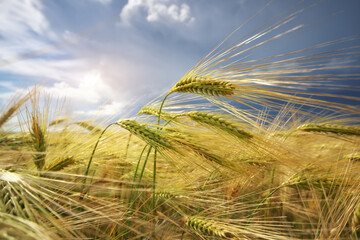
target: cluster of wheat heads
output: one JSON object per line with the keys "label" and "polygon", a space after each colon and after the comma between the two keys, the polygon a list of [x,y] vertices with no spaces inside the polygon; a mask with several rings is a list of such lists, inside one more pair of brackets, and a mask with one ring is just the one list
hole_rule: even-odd
{"label": "cluster of wheat heads", "polygon": [[[286,13],[271,20],[251,33],[226,46],[225,41],[189,71],[166,93],[143,107],[134,119],[121,119],[106,126],[90,121],[74,120],[70,117],[61,117],[61,111],[51,109],[46,97],[42,98],[39,91],[32,91],[3,111],[0,120],[0,128],[19,109],[19,132],[2,131],[0,146],[0,239],[358,239],[360,235],[360,199],[359,154],[360,150],[358,108],[331,100],[342,98],[360,101],[358,97],[330,95],[330,91],[338,86],[349,89],[341,81],[349,77],[356,80],[360,75],[326,74],[328,70],[350,68],[340,62],[357,57],[356,46],[341,48],[341,44],[352,39],[343,39],[265,58],[249,61],[242,58],[249,51],[304,27],[300,26],[285,28],[291,20],[303,10]],[[322,51],[322,47],[339,44],[339,49],[330,51]],[[340,65],[330,67],[325,63],[335,57]],[[316,94],[307,89],[322,87],[322,92]],[[283,26],[282,34],[271,34]]]}

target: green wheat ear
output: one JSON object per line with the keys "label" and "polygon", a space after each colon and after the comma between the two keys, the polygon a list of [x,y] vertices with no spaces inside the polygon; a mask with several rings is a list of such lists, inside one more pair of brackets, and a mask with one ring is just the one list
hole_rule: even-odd
{"label": "green wheat ear", "polygon": [[332,133],[348,135],[360,135],[360,128],[353,126],[347,126],[331,124],[323,123],[318,124],[310,123],[306,123],[308,124],[304,124],[297,128],[300,130],[310,132],[317,132]]}
{"label": "green wheat ear", "polygon": [[244,130],[239,128],[237,123],[233,121],[223,118],[220,116],[215,114],[197,111],[193,111],[188,113],[184,113],[185,116],[187,116],[193,120],[203,124],[205,124],[211,127],[214,127],[226,132],[237,137],[241,139],[248,139],[252,137],[252,135]]}
{"label": "green wheat ear", "polygon": [[343,160],[353,161],[356,162],[360,162],[360,152],[356,152],[354,153],[348,154],[343,157]]}
{"label": "green wheat ear", "polygon": [[[146,115],[150,115],[158,117],[159,115],[159,109],[154,107],[146,106],[147,107],[143,107],[139,112],[138,115],[144,114]],[[168,120],[173,118],[178,115],[162,111],[161,114],[161,119],[166,120]]]}
{"label": "green wheat ear", "polygon": [[45,165],[46,151],[47,146],[46,145],[45,135],[44,131],[40,126],[38,121],[39,120],[34,117],[33,117],[30,131],[30,135],[32,140],[33,149],[37,152],[33,156],[34,163],[36,166],[38,170],[42,170],[43,166]]}
{"label": "green wheat ear", "polygon": [[186,77],[181,80],[170,90],[169,94],[176,92],[185,93],[189,93],[202,94],[214,96],[225,96],[234,94],[235,86],[231,83],[227,81],[220,81],[207,77]]}
{"label": "green wheat ear", "polygon": [[69,166],[75,163],[75,159],[74,158],[70,156],[71,157],[61,157],[53,159],[52,162],[50,162],[48,166],[45,167],[45,170],[50,171],[60,171]]}
{"label": "green wheat ear", "polygon": [[121,120],[123,121],[116,122],[116,124],[127,130],[132,133],[138,136],[148,143],[152,146],[154,147],[158,146],[167,148],[171,149],[172,148],[168,140],[155,130],[137,122],[133,120]]}

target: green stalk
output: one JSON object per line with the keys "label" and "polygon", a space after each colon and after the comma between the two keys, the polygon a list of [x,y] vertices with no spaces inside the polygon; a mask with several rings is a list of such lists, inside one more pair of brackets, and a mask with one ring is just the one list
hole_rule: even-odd
{"label": "green stalk", "polygon": [[247,223],[245,224],[247,225],[251,223],[251,219],[255,216],[254,215],[258,210],[264,203],[264,202],[280,189],[283,185],[284,184],[282,184],[277,187],[264,198],[253,211],[250,215],[250,217]]}
{"label": "green stalk", "polygon": [[[112,123],[108,125],[101,133],[94,147],[88,163],[86,170],[84,176],[85,174],[84,182],[82,187],[81,192],[84,190],[86,181],[86,178],[89,172],[93,157],[95,153],[97,147],[99,143],[101,138],[108,128],[113,125],[117,123]],[[84,195],[87,193],[83,193]]]}
{"label": "green stalk", "polygon": [[281,184],[268,194],[258,205],[253,211],[250,215],[250,217],[247,223],[246,224],[246,225],[250,224],[251,220],[254,216],[254,215],[258,210],[264,203],[268,198],[269,198],[281,188],[290,182],[291,182],[291,181],[295,175],[294,175],[291,177],[286,181]]}
{"label": "green stalk", "polygon": [[158,124],[158,130],[159,128],[160,122],[161,112],[166,99],[167,99],[167,97],[172,93],[168,93],[164,98],[161,103],[159,110],[158,117],[158,121],[157,126]]}
{"label": "green stalk", "polygon": [[133,181],[134,183],[137,175],[137,172],[139,167],[142,156],[146,148],[149,144],[146,144],[143,149],[141,153],[136,167],[133,179]]}
{"label": "green stalk", "polygon": [[[153,209],[155,209],[155,196],[156,186],[155,188],[156,180],[156,162],[157,150],[155,147],[154,157],[154,161],[153,178],[153,196],[152,201]],[[168,93],[164,98],[161,103],[159,110],[158,117],[157,127],[158,131],[160,129],[159,124],[160,126],[160,122],[161,112],[166,99],[172,93]],[[146,163],[146,161],[144,164],[144,168]],[[148,149],[151,150],[151,149],[152,148]],[[150,150],[148,153],[149,154]],[[147,158],[146,159],[147,161]]]}
{"label": "green stalk", "polygon": [[[140,155],[136,168],[134,173],[133,180],[132,182],[134,183],[136,178],[139,167],[141,160],[141,159],[146,148],[149,144],[146,144],[143,149]],[[129,198],[128,204],[129,206],[132,199],[132,189],[131,190]],[[131,187],[132,188],[134,187],[133,183]]]}
{"label": "green stalk", "polygon": [[143,165],[139,178],[139,180],[137,188],[139,187],[142,179],[143,175],[147,162],[148,159],[151,151],[152,149],[151,145],[149,149]]}
{"label": "green stalk", "polygon": [[156,176],[156,161],[157,149],[155,148],[154,154],[154,158],[153,173],[153,189],[152,204],[153,209],[155,209],[156,204],[154,203],[156,203],[155,192]]}
{"label": "green stalk", "polygon": [[[138,185],[137,183],[136,189],[140,187],[140,185],[143,175],[147,162],[148,159],[151,151],[152,149],[151,145],[148,151],[145,159],[144,162],[139,178]],[[129,202],[129,205],[132,199],[132,195],[131,193],[129,200],[128,204]],[[135,203],[134,201],[131,206],[132,209]],[[139,161],[140,163],[140,158]]]}

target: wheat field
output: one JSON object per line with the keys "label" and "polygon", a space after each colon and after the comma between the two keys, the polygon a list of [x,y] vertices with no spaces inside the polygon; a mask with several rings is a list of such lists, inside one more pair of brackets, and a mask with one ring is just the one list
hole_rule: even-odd
{"label": "wheat field", "polygon": [[[359,81],[360,72],[346,74],[346,70],[360,67],[355,63],[349,63],[349,59],[357,60],[359,54],[357,45],[352,45],[352,37],[331,41],[290,52],[249,61],[244,57],[249,49],[274,41],[303,27],[292,27],[279,34],[271,34],[301,12],[295,10],[268,21],[259,29],[230,43],[227,38],[192,68],[170,89],[141,108],[135,117],[110,122],[96,117],[83,121],[62,113],[66,103],[56,101],[37,85],[25,95],[13,98],[1,112],[0,123],[0,239],[219,239],[360,239],[360,138],[358,85],[346,84],[346,80]],[[334,94],[332,90],[341,89],[356,92],[352,95]],[[17,118],[17,124],[12,130],[4,127],[9,120]],[[337,65],[328,65],[328,61],[335,58]],[[332,46],[336,50],[326,51],[325,46]],[[256,38],[265,35],[265,40]]]}

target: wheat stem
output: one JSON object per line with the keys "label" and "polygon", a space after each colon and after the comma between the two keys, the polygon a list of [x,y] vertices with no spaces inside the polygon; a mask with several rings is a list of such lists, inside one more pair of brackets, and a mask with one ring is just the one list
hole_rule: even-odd
{"label": "wheat stem", "polygon": [[155,196],[156,188],[156,159],[157,151],[156,147],[154,151],[154,155],[153,172],[153,189],[152,206],[154,210],[156,206],[156,200]]}

